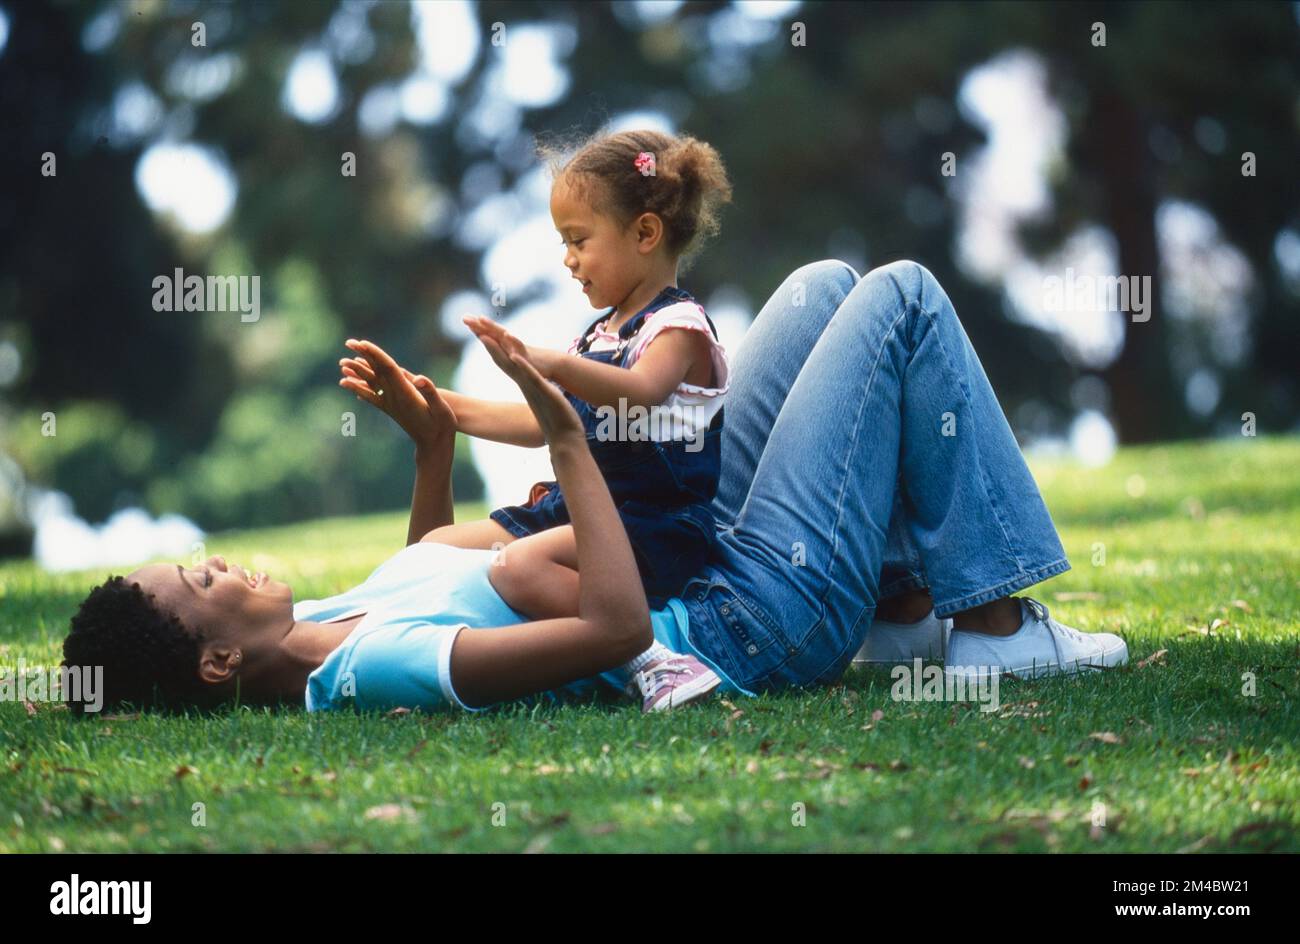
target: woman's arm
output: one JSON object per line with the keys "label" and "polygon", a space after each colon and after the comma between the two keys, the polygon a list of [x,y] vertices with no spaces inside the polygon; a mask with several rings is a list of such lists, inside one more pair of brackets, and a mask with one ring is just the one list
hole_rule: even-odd
{"label": "woman's arm", "polygon": [[579,572],[578,616],[489,629],[465,629],[459,635],[451,653],[451,673],[457,693],[466,704],[477,707],[550,689],[622,664],[646,649],[652,640],[648,606],[630,544],[607,487],[589,451],[580,419],[560,393],[521,355],[508,356],[491,337],[481,339],[496,363],[519,384],[549,444],[553,468],[565,496],[574,530]]}
{"label": "woman's arm", "polygon": [[370,342],[349,339],[347,346],[358,353],[359,358],[341,361],[345,374],[339,384],[387,414],[405,430],[415,444],[416,471],[406,545],[418,542],[430,530],[454,523],[454,503],[451,486],[451,471],[454,454],[456,418],[431,381],[422,375],[414,375],[402,368],[382,349]]}
{"label": "woman's arm", "polygon": [[454,455],[454,435],[448,435],[444,441],[417,446],[415,455],[416,469],[406,543],[408,546],[420,541],[429,531],[454,523],[454,501],[451,484],[451,472]]}

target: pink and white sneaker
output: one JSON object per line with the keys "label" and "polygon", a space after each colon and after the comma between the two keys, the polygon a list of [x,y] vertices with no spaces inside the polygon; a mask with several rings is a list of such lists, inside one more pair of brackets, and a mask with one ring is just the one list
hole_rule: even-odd
{"label": "pink and white sneaker", "polygon": [[651,662],[633,674],[633,683],[639,690],[643,699],[642,712],[663,711],[683,706],[708,694],[721,684],[721,678],[698,659],[690,655],[675,654]]}

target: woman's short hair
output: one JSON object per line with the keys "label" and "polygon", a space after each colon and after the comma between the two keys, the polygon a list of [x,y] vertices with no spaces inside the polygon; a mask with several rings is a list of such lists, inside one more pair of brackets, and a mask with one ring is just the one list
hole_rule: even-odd
{"label": "woman's short hair", "polygon": [[[188,628],[177,616],[161,609],[152,595],[120,576],[113,576],[91,590],[72,619],[70,631],[63,644],[64,666],[90,671],[101,665],[103,669],[103,707],[132,706],[176,711],[188,706],[201,707],[213,703],[211,688],[197,675],[203,633]],[[91,714],[87,702],[71,699],[71,693],[63,693],[73,714]]]}

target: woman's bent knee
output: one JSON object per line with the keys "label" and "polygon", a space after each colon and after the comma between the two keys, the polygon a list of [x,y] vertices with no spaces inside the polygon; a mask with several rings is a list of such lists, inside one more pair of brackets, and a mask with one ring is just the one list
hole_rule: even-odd
{"label": "woman's bent knee", "polygon": [[855,269],[849,264],[837,259],[825,259],[802,265],[786,278],[784,285],[793,293],[797,293],[792,301],[796,308],[806,303],[805,299],[818,297],[824,292],[833,295],[836,303],[844,299],[861,278]]}
{"label": "woman's bent knee", "polygon": [[863,276],[863,280],[888,280],[895,287],[903,304],[916,306],[931,313],[936,311],[948,300],[940,284],[927,267],[913,260],[902,259],[879,266]]}

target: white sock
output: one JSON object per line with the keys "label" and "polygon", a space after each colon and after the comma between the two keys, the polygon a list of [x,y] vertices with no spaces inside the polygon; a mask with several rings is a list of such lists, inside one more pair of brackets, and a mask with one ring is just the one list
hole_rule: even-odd
{"label": "white sock", "polygon": [[677,654],[656,640],[644,652],[625,664],[623,668],[633,675],[646,665],[659,660],[673,657]]}

